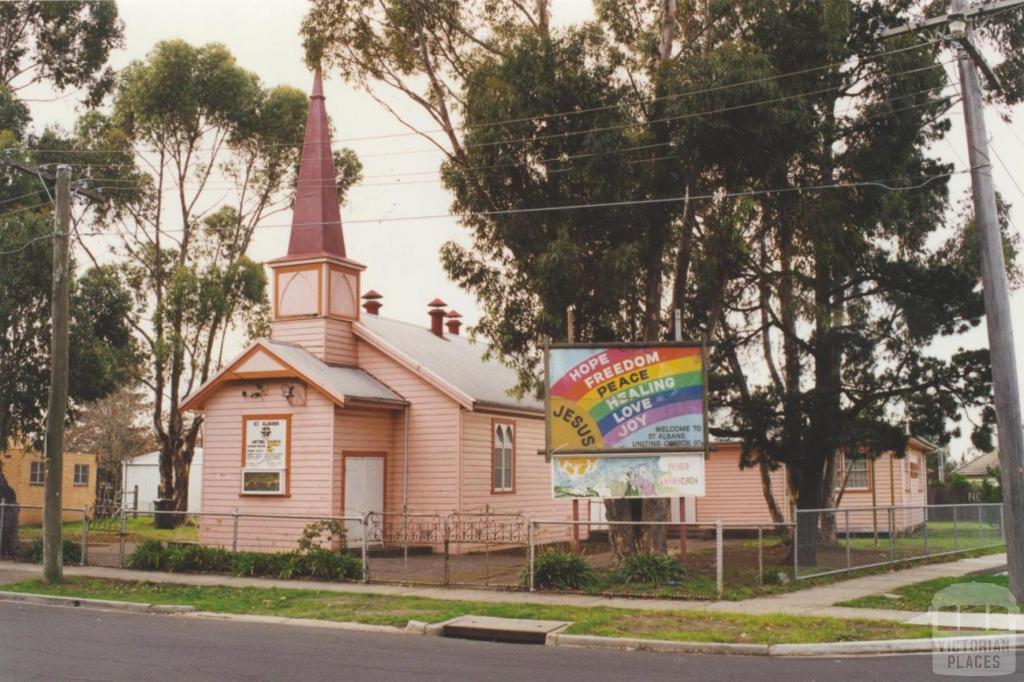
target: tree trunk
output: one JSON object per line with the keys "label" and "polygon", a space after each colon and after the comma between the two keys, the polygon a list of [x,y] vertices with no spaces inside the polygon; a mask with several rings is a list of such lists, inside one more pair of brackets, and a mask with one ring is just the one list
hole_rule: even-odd
{"label": "tree trunk", "polygon": [[[671,500],[666,498],[646,499],[610,499],[605,501],[606,515],[609,521],[630,521],[638,525],[609,527],[609,535],[613,551],[618,558],[639,552],[667,553],[667,525],[640,525],[641,521],[667,522],[671,520]],[[648,229],[645,258],[644,305],[644,341],[658,341],[661,337],[661,310],[663,294],[664,256],[667,238],[671,227],[671,214],[665,207],[658,206],[651,209],[651,220]],[[670,58],[676,30],[676,0],[663,0],[659,48],[654,67],[655,95],[649,119],[656,141],[667,145],[670,132],[664,120],[664,98],[667,93],[661,68]],[[656,184],[658,196],[667,196],[669,191],[670,161],[661,161],[659,180]]]}
{"label": "tree trunk", "polygon": [[[0,543],[0,557],[6,556],[13,558],[17,558],[20,549],[19,530],[19,507],[4,507],[2,527],[0,531],[2,535],[2,543]],[[0,473],[0,499],[7,505],[17,505],[17,496],[15,491],[8,483],[1,470]]]}
{"label": "tree trunk", "polygon": [[[795,550],[797,554],[797,562],[800,567],[808,567],[817,565],[817,551],[819,544],[819,514],[813,512],[797,513],[796,523],[797,543]],[[823,505],[820,497],[822,489],[821,483],[824,465],[823,458],[811,457],[806,459],[801,467],[797,489],[798,506],[804,509],[819,509]]]}
{"label": "tree trunk", "polygon": [[[837,486],[836,456],[834,452],[827,460],[823,477],[823,488],[822,499],[824,507],[833,508],[837,505],[835,493]],[[821,524],[821,543],[825,546],[834,546],[836,542],[837,524],[836,513],[822,513]]]}
{"label": "tree trunk", "polygon": [[636,498],[605,499],[606,518],[610,521],[629,522],[636,525],[609,527],[609,537],[613,553],[618,560],[630,555],[641,553],[667,553],[667,525],[646,525],[641,522],[666,522],[671,521],[670,500],[661,498],[640,499]]}

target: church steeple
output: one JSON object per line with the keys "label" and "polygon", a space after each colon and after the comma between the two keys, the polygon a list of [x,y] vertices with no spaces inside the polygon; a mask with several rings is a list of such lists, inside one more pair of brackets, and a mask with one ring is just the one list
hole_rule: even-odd
{"label": "church steeple", "polygon": [[325,105],[321,74],[318,68],[315,74],[310,100],[294,203],[292,224],[287,255],[291,257],[305,257],[323,255],[342,258],[346,256],[340,211],[336,188],[336,180],[330,136],[330,128]]}
{"label": "church steeple", "polygon": [[360,275],[365,266],[347,258],[343,236],[328,122],[321,75],[318,69],[314,77],[293,208],[293,216],[287,254],[270,262],[273,273],[273,307],[272,338],[296,343],[329,364],[354,366],[357,361],[355,339],[351,324],[359,318]]}

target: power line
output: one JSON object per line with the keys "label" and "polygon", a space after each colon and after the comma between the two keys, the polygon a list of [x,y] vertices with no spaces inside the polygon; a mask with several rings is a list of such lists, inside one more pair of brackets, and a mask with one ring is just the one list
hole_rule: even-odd
{"label": "power line", "polygon": [[56,233],[53,232],[38,236],[27,241],[17,248],[12,250],[0,252],[0,256],[12,255],[23,251],[35,242],[52,238]]}
{"label": "power line", "polygon": [[28,211],[39,208],[43,206],[48,206],[52,203],[48,200],[37,204],[10,210],[0,213],[0,220],[9,216]]}
{"label": "power line", "polygon": [[[676,146],[674,142],[664,142],[576,154],[557,156],[549,158],[499,163],[464,167],[463,170],[485,170],[523,166],[537,166],[542,164],[566,162],[585,158],[602,157],[623,153]],[[939,90],[932,98],[905,106],[872,113],[857,119],[857,123],[888,117],[898,113],[929,106],[943,102],[948,96],[941,93],[950,85],[932,87],[882,100],[888,102],[909,98]],[[100,189],[132,189],[141,185],[116,178],[96,177],[89,181],[106,184],[99,185]],[[397,178],[428,175],[438,175],[440,171],[436,170],[414,171],[366,175],[363,179]],[[389,186],[398,186],[412,184],[437,184],[440,180],[419,181],[380,183],[360,183],[352,189],[368,187]],[[211,189],[233,189],[236,185],[216,182],[208,183],[199,183],[189,182],[183,186]],[[672,155],[627,161],[626,163],[646,163],[673,158]],[[566,172],[574,169],[570,167],[561,169],[546,169],[547,173]],[[333,186],[337,182],[328,179],[320,181],[322,186]],[[164,193],[177,191],[178,184],[163,189]],[[851,104],[840,114],[845,114],[860,106]]]}
{"label": "power line", "polygon": [[[708,200],[769,195],[773,194],[873,187],[886,191],[911,191],[923,188],[937,180],[968,172],[970,170],[955,170],[949,172],[905,178],[873,180],[786,187],[769,189],[734,191],[659,198],[525,208],[470,212],[459,214],[446,213],[410,216],[344,220],[343,224],[377,224],[407,221],[523,214],[597,208],[610,208],[684,202],[688,200]],[[318,226],[331,223],[318,221],[314,222],[263,224],[255,225],[253,229]],[[117,236],[120,232],[84,232],[80,236]],[[889,184],[901,179],[920,181],[901,185]],[[183,233],[181,228],[160,231],[164,234]]]}
{"label": "power line", "polygon": [[1024,199],[1024,191],[1007,165],[1002,159],[995,146],[990,145],[989,149],[993,154],[1008,176],[1012,183]]}
{"label": "power line", "polygon": [[43,190],[36,190],[18,196],[0,201],[0,205],[14,202],[27,197],[33,196],[38,194]]}
{"label": "power line", "polygon": [[[540,121],[563,116],[571,116],[631,106],[669,99],[674,99],[727,90],[843,66],[846,63],[831,63],[821,66],[734,83],[653,98],[638,102],[621,103],[566,112],[562,112],[462,126],[453,126],[457,130],[473,130],[531,121]],[[361,141],[371,141],[401,137],[437,134],[447,132],[441,128],[424,131],[395,133],[332,139],[326,143],[341,143]],[[779,98],[736,106],[745,107],[774,103],[804,96],[811,96],[845,88],[846,84],[804,93],[797,93]],[[867,56],[864,61],[869,61],[881,57],[922,48],[941,41],[937,40]],[[119,153],[111,150],[81,150],[39,149],[35,152],[94,154]],[[884,75],[886,79],[932,69],[946,64],[946,62],[937,63]],[[722,110],[711,110],[707,112],[689,112],[682,116],[628,124],[619,127],[643,125],[710,113],[718,113]],[[304,142],[288,143],[268,143],[263,147],[302,147]],[[437,150],[424,149],[382,154],[389,155],[429,152]],[[510,143],[516,140],[486,142],[480,145]],[[211,147],[196,147],[193,151],[209,151]],[[363,158],[372,158],[377,154],[368,154]],[[149,152],[156,153],[157,149],[148,149]],[[577,134],[588,131],[572,131]],[[604,127],[590,130],[605,130]],[[730,111],[736,107],[725,108]],[[531,140],[544,138],[526,138]],[[561,133],[554,136],[567,134]]]}

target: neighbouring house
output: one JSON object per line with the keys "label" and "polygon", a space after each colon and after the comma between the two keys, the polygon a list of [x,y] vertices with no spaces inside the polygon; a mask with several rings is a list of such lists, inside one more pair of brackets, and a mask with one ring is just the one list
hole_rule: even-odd
{"label": "neighbouring house", "polygon": [[[154,451],[126,459],[122,463],[122,475],[124,502],[126,508],[150,512],[155,510],[155,500],[159,498],[158,490],[160,481],[159,466],[159,451]],[[197,513],[201,511],[202,472],[203,466],[203,447],[197,447],[194,452],[193,460],[190,469],[188,491],[188,513]]]}
{"label": "neighbouring house", "polygon": [[999,476],[992,474],[1000,469],[999,455],[998,451],[993,451],[979,454],[961,464],[953,470],[953,474],[965,478],[973,485],[979,487],[985,481],[994,486],[1000,486]]}
{"label": "neighbouring house", "polygon": [[[897,533],[916,527],[923,523],[927,494],[926,459],[937,448],[923,438],[910,437],[904,458],[887,453],[875,459],[863,457],[839,457],[837,478],[841,486],[845,476],[846,484],[839,505],[840,510],[850,510],[851,533],[873,532],[877,520],[880,532],[888,532],[888,512],[855,511],[868,507],[896,507],[893,520]],[[719,517],[724,524],[752,527],[773,522],[764,494],[759,468],[740,468],[741,446],[740,442],[718,442],[713,444],[706,466],[706,493],[704,497],[687,498],[685,502],[685,519],[702,524],[714,524]],[[786,483],[786,468],[784,464],[769,473],[773,496],[786,522],[792,522],[792,503]],[[604,521],[604,504],[596,501],[589,505],[589,518],[596,521]],[[672,507],[672,521],[680,520],[680,510],[677,500]],[[841,528],[846,520],[844,512],[839,514]]]}
{"label": "neighbouring house", "polygon": [[[871,507],[893,507],[893,528],[898,532],[918,527],[924,522],[927,502],[927,457],[937,451],[937,447],[923,438],[912,437],[908,440],[905,457],[896,457],[887,453],[875,459],[859,456],[841,455],[837,470],[837,478],[840,488],[845,479],[839,509],[849,511],[851,533],[878,532],[888,532],[888,512],[853,511]],[[840,512],[837,523],[841,533],[845,528],[846,514]]]}
{"label": "neighbouring house", "polygon": [[[42,507],[44,500],[45,465],[42,453],[27,447],[15,446],[0,454],[0,466],[8,483],[15,492],[18,504],[25,506],[19,510],[19,525],[42,523]],[[95,454],[64,452],[63,457],[62,515],[65,521],[81,520],[86,506],[93,506],[95,499],[97,468],[97,458]]]}

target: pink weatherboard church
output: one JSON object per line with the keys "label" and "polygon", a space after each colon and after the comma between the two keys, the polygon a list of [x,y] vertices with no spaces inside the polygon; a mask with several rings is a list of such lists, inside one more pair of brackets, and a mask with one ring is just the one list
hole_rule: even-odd
{"label": "pink weatherboard church", "polygon": [[[360,278],[365,266],[347,257],[335,185],[328,121],[319,73],[313,84],[287,254],[268,263],[272,273],[272,338],[257,340],[186,400],[184,407],[204,415],[203,512],[311,516],[361,515],[366,512],[515,511],[550,518],[567,518],[571,503],[552,499],[548,466],[537,453],[543,446],[543,403],[532,399],[513,400],[507,392],[515,383],[515,373],[498,362],[482,360],[486,348],[459,335],[459,316],[438,299],[429,304],[429,324],[416,325],[380,317],[380,295],[371,291],[361,295]],[[239,534],[239,549],[291,549],[304,522],[295,522],[271,543],[267,531],[249,543],[244,528]],[[222,545],[231,537],[231,526],[211,517],[202,523],[202,542]]]}
{"label": "pink weatherboard church", "polygon": [[[183,408],[204,414],[201,542],[229,546],[234,535],[231,514],[249,515],[237,533],[237,549],[270,550],[293,549],[304,525],[315,518],[410,513],[516,513],[543,519],[571,519],[571,501],[552,499],[550,465],[538,454],[544,447],[544,405],[535,399],[510,397],[516,374],[499,362],[483,359],[486,348],[459,335],[460,316],[436,299],[428,304],[430,324],[412,324],[380,317],[381,294],[361,291],[360,278],[365,266],[346,255],[321,77],[317,73],[311,95],[287,254],[268,263],[272,273],[272,337],[256,341],[183,402]],[[671,504],[675,521],[683,506],[687,521],[752,525],[771,522],[758,468],[740,469],[739,443],[715,444],[706,468],[706,497]],[[856,461],[844,505],[916,503],[923,499],[926,445],[914,440],[912,455],[896,465],[888,455],[876,462]],[[769,483],[787,520],[791,517],[783,467],[769,474]],[[581,504],[580,521],[599,523],[604,517],[602,503]],[[361,525],[348,526],[349,541],[361,540]]]}

